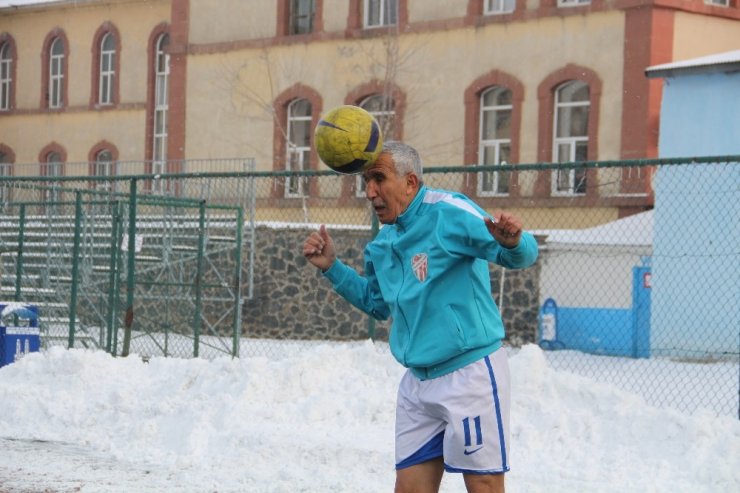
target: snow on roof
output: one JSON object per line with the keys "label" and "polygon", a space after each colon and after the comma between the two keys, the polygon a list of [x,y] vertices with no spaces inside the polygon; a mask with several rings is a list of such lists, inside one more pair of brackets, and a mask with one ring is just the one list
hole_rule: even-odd
{"label": "snow on roof", "polygon": [[562,244],[617,246],[651,246],[653,241],[653,211],[650,210],[623,218],[606,224],[584,229],[540,230],[531,231],[534,235],[547,235],[545,242],[547,245]]}
{"label": "snow on roof", "polygon": [[677,73],[695,73],[711,71],[726,71],[740,69],[740,50],[734,50],[686,60],[651,66],[644,71],[648,77],[663,77],[673,75]]}

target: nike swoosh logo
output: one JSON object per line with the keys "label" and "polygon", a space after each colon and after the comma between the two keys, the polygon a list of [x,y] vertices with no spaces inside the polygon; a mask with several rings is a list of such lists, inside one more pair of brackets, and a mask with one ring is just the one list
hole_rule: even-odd
{"label": "nike swoosh logo", "polygon": [[482,449],[483,448],[482,446],[478,448],[470,451],[466,450],[464,450],[464,454],[466,455],[470,455]]}

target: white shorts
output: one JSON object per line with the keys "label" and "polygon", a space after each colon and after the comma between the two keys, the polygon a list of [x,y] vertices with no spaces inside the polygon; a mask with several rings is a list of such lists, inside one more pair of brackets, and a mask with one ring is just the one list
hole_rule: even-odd
{"label": "white shorts", "polygon": [[434,379],[421,381],[408,370],[401,380],[398,393],[396,415],[396,469],[401,469],[443,456],[446,471],[475,474],[497,474],[509,471],[508,455],[510,399],[510,380],[506,350],[502,347],[490,355],[453,372]]}

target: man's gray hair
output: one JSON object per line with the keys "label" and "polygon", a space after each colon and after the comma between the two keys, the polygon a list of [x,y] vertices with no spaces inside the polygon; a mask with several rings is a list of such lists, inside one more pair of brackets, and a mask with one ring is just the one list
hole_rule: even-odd
{"label": "man's gray hair", "polygon": [[416,149],[406,144],[399,141],[386,141],[383,146],[382,153],[388,153],[391,155],[398,174],[404,176],[413,172],[418,178],[420,184],[423,180],[423,169],[421,159]]}

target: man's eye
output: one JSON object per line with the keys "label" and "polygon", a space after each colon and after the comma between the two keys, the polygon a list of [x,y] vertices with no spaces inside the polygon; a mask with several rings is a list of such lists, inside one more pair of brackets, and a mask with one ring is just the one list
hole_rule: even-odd
{"label": "man's eye", "polygon": [[371,181],[380,182],[385,178],[381,175],[377,175],[365,176],[363,174],[362,178],[364,182],[366,184]]}

